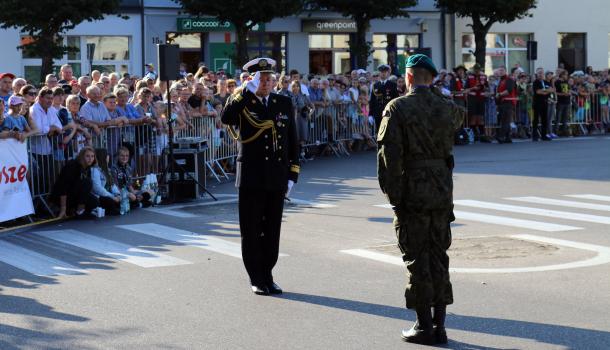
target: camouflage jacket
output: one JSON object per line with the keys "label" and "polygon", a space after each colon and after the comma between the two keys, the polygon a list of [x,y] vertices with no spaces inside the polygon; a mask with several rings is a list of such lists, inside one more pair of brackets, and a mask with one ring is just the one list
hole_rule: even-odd
{"label": "camouflage jacket", "polygon": [[461,126],[465,111],[435,90],[425,87],[418,87],[405,96],[394,99],[385,107],[378,135],[378,179],[382,190],[395,209],[408,208],[420,210],[451,208],[453,185],[452,178],[454,133]]}

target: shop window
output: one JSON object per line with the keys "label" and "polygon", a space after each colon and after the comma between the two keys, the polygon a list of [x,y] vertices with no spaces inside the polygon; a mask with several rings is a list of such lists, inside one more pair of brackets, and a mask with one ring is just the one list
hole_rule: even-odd
{"label": "shop window", "polygon": [[129,60],[130,57],[129,52],[129,37],[123,36],[86,36],[86,44],[94,43],[96,45],[93,60],[96,61],[116,61]]}
{"label": "shop window", "polygon": [[172,44],[179,45],[180,49],[201,49],[201,33],[167,33],[167,40],[166,40],[168,44]]}
{"label": "shop window", "polygon": [[564,66],[564,68],[570,72],[577,70],[584,70],[586,65],[586,33],[558,33],[557,39],[558,43],[558,64]]}
{"label": "shop window", "polygon": [[332,43],[334,49],[349,49],[349,42],[350,38],[349,35],[340,34],[336,34],[332,36],[333,45]]}
{"label": "shop window", "polygon": [[[525,33],[491,33],[486,36],[486,58],[484,70],[486,74],[492,74],[492,71],[500,67],[505,67],[509,70],[517,66],[529,73],[530,69],[530,62],[527,58],[527,41],[531,39],[531,34]],[[462,35],[461,45],[462,47],[462,63],[469,69],[476,63],[474,52],[476,47],[474,34],[470,33],[466,33]]]}
{"label": "shop window", "polygon": [[309,37],[309,48],[312,49],[328,49],[332,48],[332,35],[328,34],[310,34]]}
{"label": "shop window", "polygon": [[399,72],[404,71],[404,60],[406,59],[405,50],[413,48],[419,48],[419,34],[374,34],[372,43],[373,47],[373,65],[375,69],[382,64],[389,64],[392,66],[397,68]]}
{"label": "shop window", "polygon": [[269,57],[273,59],[277,62],[277,70],[281,71],[285,70],[287,61],[286,52],[286,33],[269,33],[254,31],[249,31],[247,40],[248,49],[248,54],[251,59],[259,57]]}
{"label": "shop window", "polygon": [[[87,74],[93,69],[97,69],[104,72],[118,72],[120,73],[129,72],[130,55],[129,51],[130,43],[130,37],[124,36],[65,36],[63,44],[76,49],[66,53],[63,57],[54,60],[54,73],[59,76],[59,67],[66,63],[72,65],[74,77],[78,77]],[[35,83],[39,83],[39,79],[41,63],[41,59],[37,58],[23,50],[23,72],[27,80]],[[87,43],[95,43],[96,45],[93,62],[93,67],[90,66],[83,49]],[[21,42],[26,43],[30,40],[28,36],[23,36]]]}
{"label": "shop window", "polygon": [[67,39],[67,46],[76,50],[70,50],[67,55],[68,60],[80,60],[81,58],[81,42],[80,37],[76,36],[68,36]]}

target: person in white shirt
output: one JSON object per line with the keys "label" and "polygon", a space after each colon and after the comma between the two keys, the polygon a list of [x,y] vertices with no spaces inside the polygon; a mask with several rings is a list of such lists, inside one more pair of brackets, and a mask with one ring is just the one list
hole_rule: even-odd
{"label": "person in white shirt", "polygon": [[53,93],[51,89],[44,87],[39,91],[38,100],[29,110],[31,119],[35,125],[31,127],[37,130],[39,134],[30,138],[30,148],[31,152],[34,156],[33,169],[34,176],[32,178],[37,180],[32,182],[32,191],[34,195],[50,193],[52,182],[52,178],[55,173],[55,166],[52,155],[53,147],[57,145],[60,140],[56,136],[62,135],[62,125],[57,115],[57,110],[52,107],[53,99]]}

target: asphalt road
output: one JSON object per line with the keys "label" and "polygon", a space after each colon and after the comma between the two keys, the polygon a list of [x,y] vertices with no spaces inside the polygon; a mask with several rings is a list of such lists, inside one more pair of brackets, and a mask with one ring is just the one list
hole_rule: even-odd
{"label": "asphalt road", "polygon": [[[239,233],[234,188],[229,184],[209,187],[221,203],[201,202],[138,211],[122,217],[38,227],[26,232],[0,237],[0,349],[414,349],[419,347],[401,342],[400,328],[410,327],[415,315],[404,308],[404,271],[395,243],[391,214],[377,185],[374,152],[357,153],[348,158],[321,158],[303,165],[301,180],[292,193],[293,201],[285,210],[280,259],[274,276],[286,293],[277,297],[253,296],[239,255]],[[447,323],[450,342],[445,348],[460,349],[610,349],[610,137],[598,137],[535,143],[473,145],[456,148],[455,195],[457,220],[453,226],[454,243],[450,251],[455,304],[450,306]]]}

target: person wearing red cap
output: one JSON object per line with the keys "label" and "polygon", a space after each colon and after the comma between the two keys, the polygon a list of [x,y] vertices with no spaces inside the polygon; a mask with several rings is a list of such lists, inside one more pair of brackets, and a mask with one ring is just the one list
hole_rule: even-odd
{"label": "person wearing red cap", "polygon": [[0,73],[0,96],[4,101],[4,113],[8,113],[8,100],[12,94],[12,83],[16,76],[11,73]]}

